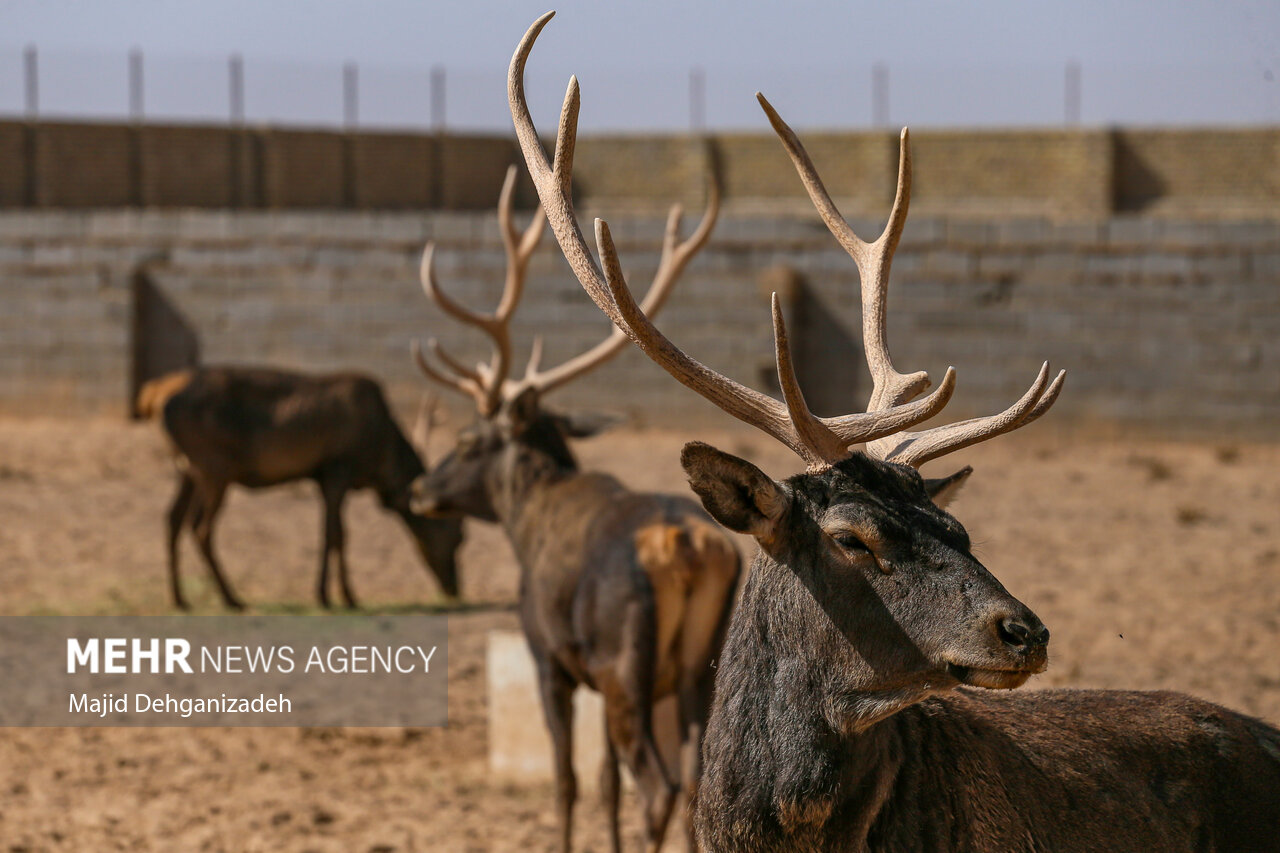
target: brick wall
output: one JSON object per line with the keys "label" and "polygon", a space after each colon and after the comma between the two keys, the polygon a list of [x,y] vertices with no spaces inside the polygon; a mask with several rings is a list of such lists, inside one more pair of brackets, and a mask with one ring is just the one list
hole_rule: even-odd
{"label": "brick wall", "polygon": [[[215,208],[484,210],[490,207],[508,165],[521,159],[511,136],[424,135],[210,127],[0,122],[0,207],[65,208],[135,206]],[[1280,128],[1182,130],[1066,130],[920,131],[913,134],[916,186],[912,205],[917,213],[944,216],[1039,216],[1081,221],[1134,211],[1171,218],[1250,218],[1271,216],[1280,203]],[[579,142],[575,174],[579,196],[618,209],[647,210],[678,200],[695,205],[710,163],[718,162],[728,203],[742,212],[807,211],[807,204],[793,168],[775,137],[765,132],[719,135],[706,144],[683,136],[588,137]],[[803,139],[833,194],[850,214],[878,214],[892,195],[897,166],[897,134],[874,132],[804,132]]]}
{"label": "brick wall", "polygon": [[137,130],[140,149],[140,199],[143,206],[165,207],[186,206],[216,208],[233,206],[236,202],[237,150],[240,135],[229,129],[157,126],[142,126]]}
{"label": "brick wall", "polygon": [[[980,219],[913,216],[893,266],[889,336],[898,366],[940,374],[952,363],[960,373],[949,416],[989,413],[1020,396],[1045,358],[1069,370],[1068,386],[1052,417],[1054,423],[1138,427],[1164,433],[1277,435],[1280,403],[1280,220],[1226,222],[1120,217],[1088,223],[1057,223],[1045,218]],[[487,354],[484,340],[441,317],[424,299],[416,280],[421,245],[428,238],[438,241],[437,266],[442,284],[466,304],[488,309],[499,296],[504,260],[492,214],[117,212],[0,213],[0,413],[125,411],[130,382],[131,273],[142,259],[164,257],[153,268],[153,281],[199,334],[206,361],[264,362],[309,369],[360,368],[384,379],[401,405],[411,406],[423,387],[407,355],[410,338],[435,334],[452,351],[473,358]],[[811,211],[806,217],[725,215],[708,249],[692,263],[659,322],[692,355],[735,378],[767,390],[773,369],[764,272],[781,266],[800,273],[802,295],[788,308],[800,371],[814,409],[829,415],[865,399],[869,384],[861,358],[856,273]],[[607,324],[570,276],[549,235],[534,261],[515,331],[517,353],[525,353],[536,331],[546,339],[548,364],[581,351],[603,337]],[[631,411],[651,421],[725,422],[723,416],[629,348],[615,362],[555,395],[562,404]],[[638,293],[653,275],[663,223],[656,215],[610,216],[626,270]],[[854,221],[860,234],[874,234],[882,222]]]}
{"label": "brick wall", "polygon": [[35,144],[31,147],[35,165],[26,165],[34,171],[34,204],[44,207],[97,207],[138,205],[137,129],[128,126],[81,124],[41,124],[35,131]]}
{"label": "brick wall", "polygon": [[1280,132],[1275,129],[1241,129],[1226,133],[1209,130],[1124,130],[1115,132],[1116,193],[1115,206],[1118,210],[1148,210],[1176,217],[1212,212],[1238,216],[1274,216],[1280,196]]}
{"label": "brick wall", "polygon": [[28,188],[32,186],[28,148],[34,137],[27,126],[14,123],[0,123],[0,163],[5,164],[0,170],[0,207],[9,208],[24,206],[33,199],[28,199]]}
{"label": "brick wall", "polygon": [[435,206],[434,192],[439,156],[436,141],[431,137],[407,134],[362,134],[351,137],[351,161],[354,198],[353,206],[362,209],[423,209]]}

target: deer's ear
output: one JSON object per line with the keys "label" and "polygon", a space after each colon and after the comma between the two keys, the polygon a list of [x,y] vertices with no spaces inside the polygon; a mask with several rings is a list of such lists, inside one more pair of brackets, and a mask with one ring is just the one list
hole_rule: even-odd
{"label": "deer's ear", "polygon": [[969,466],[965,467],[945,478],[925,479],[925,489],[929,496],[938,507],[945,508],[956,496],[974,470]]}
{"label": "deer's ear", "polygon": [[778,523],[787,508],[790,499],[785,489],[749,462],[699,442],[686,444],[682,452],[681,462],[688,476],[691,487],[697,493],[706,509],[719,523],[734,531],[749,534],[764,543],[775,538]]}

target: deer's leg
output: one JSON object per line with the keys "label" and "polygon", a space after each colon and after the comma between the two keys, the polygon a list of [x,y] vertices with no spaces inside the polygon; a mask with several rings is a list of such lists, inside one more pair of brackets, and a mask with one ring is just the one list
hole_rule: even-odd
{"label": "deer's leg", "polygon": [[226,605],[237,610],[243,609],[245,605],[234,593],[223,574],[213,546],[213,534],[215,523],[225,496],[226,484],[207,482],[201,482],[197,501],[198,515],[194,524],[194,534],[199,548],[217,585]]}
{"label": "deer's leg", "polygon": [[600,791],[608,822],[612,853],[621,853],[621,840],[619,822],[620,778],[617,753],[608,726],[608,717],[606,712],[604,731],[605,753],[601,766]]}
{"label": "deer's leg", "polygon": [[562,853],[570,853],[572,837],[572,813],[577,794],[576,778],[572,761],[572,735],[573,713],[572,696],[575,685],[573,680],[563,668],[551,661],[538,660],[540,691],[545,719],[553,742],[558,812],[561,826]]}
{"label": "deer's leg", "polygon": [[593,679],[605,699],[607,729],[615,747],[635,779],[645,802],[645,828],[646,850],[655,851],[660,847],[676,800],[677,788],[669,776],[654,738],[652,726],[653,685],[655,665],[655,616],[646,604],[635,602],[628,606],[616,632],[617,652],[611,655],[607,665],[593,670]]}
{"label": "deer's leg", "polygon": [[649,725],[646,721],[651,714],[646,699],[644,708],[631,696],[606,688],[605,693],[607,730],[615,748],[626,763],[640,790],[644,803],[645,825],[645,851],[655,851],[660,848],[675,804],[677,788],[668,777]]}
{"label": "deer's leg", "polygon": [[343,503],[348,489],[345,481],[334,478],[325,478],[320,483],[324,505],[324,539],[322,547],[319,588],[321,605],[328,608],[327,576],[331,561],[337,559],[337,574],[346,606],[354,608],[356,603],[350,584],[345,551],[345,533],[341,515]]}
{"label": "deer's leg", "polygon": [[178,489],[170,506],[167,517],[167,546],[168,566],[172,598],[175,606],[180,609],[189,609],[189,605],[182,593],[179,572],[179,539],[181,531],[191,512],[192,499],[195,493],[194,483],[186,473],[180,473]]}

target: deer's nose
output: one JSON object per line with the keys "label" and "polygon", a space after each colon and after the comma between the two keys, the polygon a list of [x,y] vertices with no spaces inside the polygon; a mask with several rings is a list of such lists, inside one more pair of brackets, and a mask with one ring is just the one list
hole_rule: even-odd
{"label": "deer's nose", "polygon": [[421,515],[428,515],[437,509],[438,502],[435,496],[431,494],[428,488],[426,475],[422,475],[416,478],[409,487],[409,507],[411,512]]}
{"label": "deer's nose", "polygon": [[998,623],[998,632],[1002,641],[1013,649],[1023,653],[1047,646],[1049,638],[1049,630],[1034,614],[1025,614],[1006,616]]}

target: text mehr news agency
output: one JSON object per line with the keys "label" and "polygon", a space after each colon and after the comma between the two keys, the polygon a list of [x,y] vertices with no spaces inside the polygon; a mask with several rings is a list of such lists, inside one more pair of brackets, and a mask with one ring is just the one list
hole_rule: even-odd
{"label": "text mehr news agency", "polygon": [[[293,646],[201,646],[195,656],[190,642],[182,638],[67,638],[67,674],[81,673],[126,675],[141,674],[208,674],[212,675],[297,674],[375,675],[379,674],[428,675],[437,646],[391,645],[312,646],[301,655]],[[157,696],[134,692],[132,702],[128,694],[69,693],[69,712],[105,718],[108,714],[146,713],[175,714],[185,718],[200,714],[289,714],[293,705],[285,695],[230,696],[225,693],[192,697]]]}

